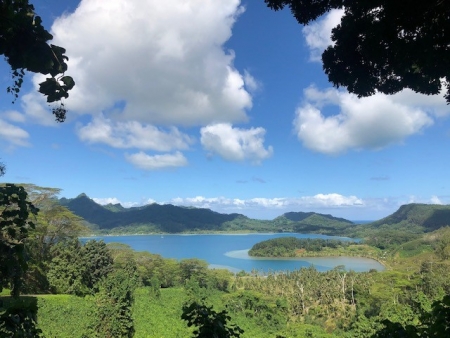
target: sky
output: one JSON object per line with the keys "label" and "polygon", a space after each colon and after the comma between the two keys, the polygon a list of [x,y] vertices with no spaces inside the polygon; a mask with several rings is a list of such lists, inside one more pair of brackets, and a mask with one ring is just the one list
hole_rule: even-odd
{"label": "sky", "polygon": [[31,0],[46,27],[54,36],[52,43],[66,48],[69,59],[67,75],[74,77],[76,84],[65,103],[68,113],[65,123],[57,123],[43,97],[35,90],[43,75],[28,75],[16,103],[6,89],[12,82],[7,62],[0,62],[0,160],[8,168],[2,182],[28,183],[61,189],[60,197],[73,198],[83,192],[99,204],[120,203],[126,207],[155,203],[208,208],[223,213],[240,213],[252,218],[272,219],[286,212],[296,211],[324,213],[353,220],[375,220],[389,215],[406,203],[450,204],[449,183],[450,110],[442,95],[425,96],[406,90],[391,96],[379,94],[361,99],[331,85],[322,69],[320,54],[331,43],[330,32],[340,21],[342,11],[332,11],[306,27],[299,25],[288,10],[275,12],[267,8],[263,0],[81,0]]}

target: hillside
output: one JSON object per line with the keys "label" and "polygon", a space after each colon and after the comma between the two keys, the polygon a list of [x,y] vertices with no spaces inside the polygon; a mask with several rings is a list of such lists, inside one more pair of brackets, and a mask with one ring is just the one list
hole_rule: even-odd
{"label": "hillside", "polygon": [[430,232],[438,229],[442,227],[450,225],[450,205],[420,204],[413,203],[411,204],[403,205],[394,213],[380,220],[367,224],[366,227],[375,229],[386,228],[420,233],[425,232]]}
{"label": "hillside", "polygon": [[[409,204],[401,206],[396,212],[380,220],[362,225],[357,225],[348,220],[330,215],[311,212],[288,212],[272,220],[262,220],[252,219],[240,214],[222,214],[208,209],[176,206],[168,204],[164,205],[154,204],[139,207],[125,208],[119,204],[110,204],[103,206],[96,203],[83,193],[72,199],[61,198],[60,203],[101,230],[109,230],[114,229],[114,233],[140,232],[165,232],[170,233],[214,231],[283,232],[317,233],[365,238],[377,234],[395,231],[399,234],[419,234],[433,231],[450,224],[450,206],[444,205],[420,204]],[[408,235],[408,239],[413,239]]]}
{"label": "hillside", "polygon": [[73,199],[60,198],[60,203],[65,206],[77,215],[83,218],[88,222],[96,225],[101,229],[110,229],[120,227],[124,227],[144,225],[151,226],[152,231],[158,231],[172,233],[191,231],[214,230],[223,230],[223,224],[238,219],[244,219],[248,218],[239,214],[221,214],[208,209],[196,208],[188,208],[171,205],[170,204],[164,205],[155,204],[147,205],[143,207],[125,208],[119,205],[115,205],[101,206],[84,194],[81,194]]}
{"label": "hillside", "polygon": [[295,232],[321,233],[328,234],[334,234],[338,235],[355,226],[353,222],[342,218],[338,218],[327,214],[320,214],[313,212],[288,212],[278,217],[273,220],[277,227]]}
{"label": "hillside", "polygon": [[103,206],[96,203],[83,193],[72,199],[61,198],[60,203],[88,222],[95,225],[97,229],[110,231],[114,229],[113,233],[126,233],[131,231],[136,233],[161,232],[173,233],[207,231],[268,232],[302,232],[336,234],[340,233],[344,229],[355,225],[352,222],[344,219],[312,212],[308,213],[294,212],[287,213],[273,220],[260,220],[252,219],[240,214],[222,214],[208,209],[154,204],[139,207],[125,208],[119,204],[110,204]]}

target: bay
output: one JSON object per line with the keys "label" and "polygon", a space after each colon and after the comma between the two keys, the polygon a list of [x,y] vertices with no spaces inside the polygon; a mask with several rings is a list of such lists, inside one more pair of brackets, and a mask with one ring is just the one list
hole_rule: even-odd
{"label": "bay", "polygon": [[100,236],[84,238],[83,241],[90,239],[102,240],[106,243],[116,242],[129,245],[133,249],[137,251],[147,251],[151,253],[158,254],[165,258],[183,259],[190,258],[197,258],[207,261],[211,268],[226,268],[234,272],[258,270],[259,272],[266,273],[270,271],[291,271],[313,265],[318,271],[326,271],[342,264],[348,270],[353,270],[359,272],[375,269],[379,271],[384,270],[384,266],[375,260],[361,257],[330,257],[298,258],[256,258],[248,256],[248,250],[255,244],[264,240],[281,237],[314,238],[349,240],[354,240],[342,237],[319,235],[283,233],[284,234],[215,234],[139,235],[115,236]]}

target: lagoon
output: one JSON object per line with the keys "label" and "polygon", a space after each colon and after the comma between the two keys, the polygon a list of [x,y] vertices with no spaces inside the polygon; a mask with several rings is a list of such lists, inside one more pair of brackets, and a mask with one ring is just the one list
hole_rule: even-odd
{"label": "lagoon", "polygon": [[[248,256],[248,250],[255,244],[261,241],[281,237],[313,238],[353,240],[348,238],[331,236],[289,233],[273,234],[215,234],[139,235],[115,236],[98,236],[88,238],[102,240],[106,243],[116,242],[129,245],[133,249],[137,251],[147,251],[151,253],[158,254],[165,258],[183,259],[190,258],[197,258],[207,261],[212,268],[226,268],[234,272],[257,270],[264,273],[271,271],[291,271],[313,265],[318,271],[326,271],[343,264],[347,270],[353,270],[359,272],[375,269],[379,271],[384,270],[384,266],[373,259],[354,257],[277,258],[273,259],[263,258],[256,258]],[[88,240],[84,237],[83,241]]]}

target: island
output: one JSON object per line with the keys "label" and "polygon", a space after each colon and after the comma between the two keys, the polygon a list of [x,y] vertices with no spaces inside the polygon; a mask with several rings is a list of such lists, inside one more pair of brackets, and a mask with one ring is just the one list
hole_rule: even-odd
{"label": "island", "polygon": [[268,257],[275,258],[298,257],[324,257],[343,256],[375,258],[379,258],[379,249],[351,239],[341,239],[306,238],[302,239],[294,237],[280,237],[256,243],[249,251],[248,254],[253,257]]}

